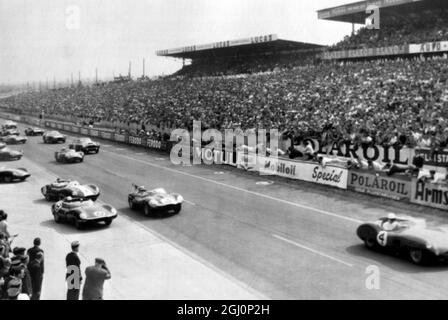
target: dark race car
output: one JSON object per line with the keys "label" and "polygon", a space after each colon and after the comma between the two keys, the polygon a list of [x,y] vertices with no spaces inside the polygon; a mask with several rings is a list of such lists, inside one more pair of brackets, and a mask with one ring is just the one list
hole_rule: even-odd
{"label": "dark race car", "polygon": [[77,151],[81,151],[85,153],[85,154],[94,153],[98,153],[100,148],[100,144],[91,140],[90,138],[80,138],[78,139],[74,139],[69,146],[69,148],[74,150]]}
{"label": "dark race car", "polygon": [[416,264],[425,264],[437,259],[444,260],[448,259],[448,227],[427,227],[425,219],[417,219],[410,217],[404,217],[398,218],[389,216],[381,219],[375,222],[364,223],[358,227],[357,232],[358,237],[364,241],[366,248],[387,251],[393,253],[404,254],[408,255],[412,262]]}
{"label": "dark race car", "polygon": [[9,145],[16,144],[24,144],[26,143],[28,139],[26,137],[15,135],[10,135],[6,136],[0,137],[0,142],[3,142]]}
{"label": "dark race car", "polygon": [[9,182],[19,181],[23,181],[32,175],[24,168],[12,168],[0,167],[0,182],[11,183]]}
{"label": "dark race car", "polygon": [[4,144],[0,143],[0,161],[10,161],[19,160],[21,159],[23,155],[23,151],[19,151],[13,150],[5,146]]}
{"label": "dark race car", "polygon": [[66,136],[57,131],[48,131],[43,134],[43,139],[44,143],[65,143],[66,141]]}
{"label": "dark race car", "polygon": [[41,192],[47,201],[60,200],[66,197],[70,196],[75,197],[79,197],[84,199],[88,199],[96,201],[100,194],[100,190],[98,186],[92,184],[86,185],[81,185],[78,181],[66,179],[62,179],[58,178],[56,181],[41,188]]}
{"label": "dark race car", "polygon": [[167,193],[163,188],[159,188],[149,191],[145,189],[145,187],[133,185],[135,191],[128,195],[128,203],[130,208],[134,210],[138,209],[142,209],[147,217],[153,213],[172,213],[176,214],[181,211],[182,205],[184,199],[180,194],[172,193]]}
{"label": "dark race car", "polygon": [[61,151],[56,151],[55,154],[55,159],[57,162],[66,163],[78,163],[83,162],[84,157],[84,153],[75,151],[75,150],[63,148]]}
{"label": "dark race car", "polygon": [[12,135],[19,136],[20,134],[20,133],[18,129],[4,129],[0,132],[0,136],[4,137],[7,136],[14,136]]}
{"label": "dark race car", "polygon": [[74,223],[77,229],[80,229],[86,225],[92,223],[97,223],[104,222],[106,226],[109,226],[116,217],[117,219],[117,212],[115,208],[110,205],[102,205],[93,201],[80,198],[67,197],[63,200],[59,201],[52,205],[51,209],[55,222],[59,223],[63,221]]}
{"label": "dark race car", "polygon": [[29,127],[25,129],[25,135],[28,136],[43,136],[44,132],[44,130],[39,128],[33,127]]}

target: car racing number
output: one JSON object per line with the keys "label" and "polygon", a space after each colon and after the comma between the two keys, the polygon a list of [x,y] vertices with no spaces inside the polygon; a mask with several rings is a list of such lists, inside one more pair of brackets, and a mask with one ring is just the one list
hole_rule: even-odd
{"label": "car racing number", "polygon": [[386,231],[382,231],[378,233],[377,237],[377,241],[381,246],[385,247],[387,244],[387,233]]}

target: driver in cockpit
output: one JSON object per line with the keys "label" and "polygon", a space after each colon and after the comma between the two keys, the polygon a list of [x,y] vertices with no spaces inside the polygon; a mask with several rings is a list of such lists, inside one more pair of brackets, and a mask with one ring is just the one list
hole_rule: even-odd
{"label": "driver in cockpit", "polygon": [[387,219],[383,222],[382,227],[385,231],[392,231],[396,230],[399,226],[396,215],[393,213],[389,213]]}

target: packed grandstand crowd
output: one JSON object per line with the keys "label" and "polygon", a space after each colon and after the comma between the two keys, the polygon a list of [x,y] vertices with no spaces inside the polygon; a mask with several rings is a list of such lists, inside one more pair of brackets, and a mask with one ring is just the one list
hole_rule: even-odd
{"label": "packed grandstand crowd", "polygon": [[416,13],[410,13],[406,15],[390,15],[380,20],[380,29],[373,32],[366,27],[360,28],[355,35],[346,36],[343,40],[335,45],[332,49],[353,49],[369,47],[382,47],[409,44],[417,44],[423,42],[443,41],[448,39],[448,9],[440,9],[436,10],[427,10]]}
{"label": "packed grandstand crowd", "polygon": [[[131,130],[133,134],[144,133],[155,138],[169,139],[169,131],[174,128],[192,129],[193,120],[202,121],[202,128],[263,129],[275,128],[297,143],[304,137],[319,137],[324,144],[352,142],[356,145],[368,144],[444,149],[448,144],[448,67],[446,55],[435,57],[419,57],[347,62],[311,62],[308,55],[301,59],[293,55],[287,56],[232,60],[212,66],[212,61],[202,60],[186,67],[173,76],[153,81],[140,81],[112,82],[96,86],[80,86],[37,92],[28,92],[0,100],[0,108],[23,114],[45,115],[49,117],[97,127],[106,126],[119,130]],[[406,19],[401,17],[382,19],[381,29],[373,31],[365,28],[337,44],[336,48],[375,46],[404,43],[421,43],[426,41],[448,39],[448,23],[445,9],[408,15]]]}

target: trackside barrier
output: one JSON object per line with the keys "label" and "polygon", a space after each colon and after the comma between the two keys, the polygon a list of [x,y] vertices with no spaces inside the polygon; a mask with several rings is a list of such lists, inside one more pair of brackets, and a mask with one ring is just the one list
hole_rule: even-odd
{"label": "trackside barrier", "polygon": [[441,184],[427,183],[421,180],[413,179],[412,184],[411,202],[421,205],[444,210],[448,210],[448,184]]}
{"label": "trackside barrier", "polygon": [[410,201],[411,197],[411,187],[412,181],[411,177],[404,175],[400,175],[398,174],[391,177],[388,176],[384,173],[379,173],[375,174],[370,171],[360,170],[349,170],[348,179],[348,189],[356,191],[361,193],[365,193],[396,200],[406,201]]}
{"label": "trackside barrier", "polygon": [[[374,195],[401,201],[405,201],[420,205],[444,210],[448,210],[448,184],[429,183],[424,181],[398,174],[391,177],[384,174],[360,170],[350,170],[336,166],[328,165],[324,167],[316,163],[297,160],[278,158],[273,158],[232,150],[216,150],[208,148],[202,148],[194,151],[204,163],[222,164],[236,166],[243,169],[256,171],[263,175],[271,175],[312,182]],[[167,141],[159,141],[145,137],[141,137],[118,134],[108,131],[58,123],[54,121],[47,120],[43,123],[47,128],[59,129],[114,141],[170,152],[174,143]],[[448,150],[433,153],[428,149],[418,149],[393,151],[396,155],[395,160],[405,158],[398,155],[400,151],[410,155],[423,155],[425,159],[425,165],[446,169],[448,165]],[[36,119],[0,113],[0,117],[10,120],[32,124],[36,124]],[[374,158],[381,158],[385,154],[381,153]]]}

